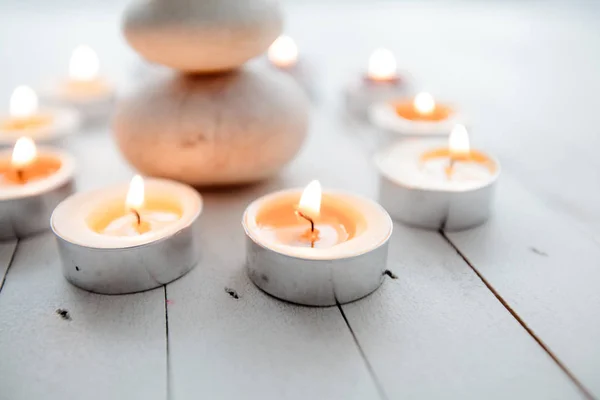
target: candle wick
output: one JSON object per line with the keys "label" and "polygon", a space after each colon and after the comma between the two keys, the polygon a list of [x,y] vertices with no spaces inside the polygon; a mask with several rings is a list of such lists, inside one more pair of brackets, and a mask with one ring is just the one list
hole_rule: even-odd
{"label": "candle wick", "polygon": [[314,223],[313,219],[305,215],[300,211],[297,211],[297,214],[301,217],[305,219],[310,222],[311,226],[311,232],[314,232]]}
{"label": "candle wick", "polygon": [[24,171],[21,169],[16,169],[16,173],[18,181],[22,183],[25,183],[24,175]]}
{"label": "candle wick", "polygon": [[455,157],[450,157],[449,164],[447,168],[446,169],[447,178],[450,180],[454,171],[454,167],[457,160]]}
{"label": "candle wick", "polygon": [[134,209],[131,209],[132,213],[135,215],[138,227],[140,224],[141,226],[141,217],[138,211]]}

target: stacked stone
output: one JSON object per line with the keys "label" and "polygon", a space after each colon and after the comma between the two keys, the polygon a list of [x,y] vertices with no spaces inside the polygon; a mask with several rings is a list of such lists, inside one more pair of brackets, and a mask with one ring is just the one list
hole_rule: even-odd
{"label": "stacked stone", "polygon": [[263,53],[282,31],[281,11],[276,0],[142,0],[127,9],[124,20],[124,35],[131,46],[148,61],[169,67],[177,71],[146,83],[119,104],[113,125],[116,141],[126,159],[143,174],[174,179],[196,186],[240,184],[256,181],[272,176],[296,155],[304,140],[308,125],[309,104],[301,88],[286,74],[258,64],[253,66],[244,65],[248,60]]}

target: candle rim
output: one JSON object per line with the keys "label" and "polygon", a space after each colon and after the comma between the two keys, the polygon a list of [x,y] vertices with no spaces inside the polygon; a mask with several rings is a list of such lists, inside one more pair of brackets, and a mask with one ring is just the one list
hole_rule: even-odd
{"label": "candle rim", "polygon": [[[53,157],[60,160],[61,166],[55,173],[43,179],[36,180],[20,186],[9,186],[0,190],[0,201],[6,201],[24,199],[40,195],[49,192],[66,184],[73,179],[74,175],[76,162],[73,156],[63,150],[47,146],[42,146],[36,145],[37,153],[37,157]],[[6,158],[10,161],[12,154],[12,148],[8,149],[0,150],[0,159]]]}
{"label": "candle rim", "polygon": [[448,134],[457,123],[461,123],[464,119],[454,105],[444,101],[436,101],[436,106],[443,106],[447,107],[451,110],[447,118],[438,121],[416,120],[412,120],[404,118],[396,112],[396,102],[406,102],[412,104],[413,98],[407,97],[378,102],[370,106],[368,110],[368,115],[369,119],[374,125],[394,132],[400,134],[406,134],[440,136]]}
{"label": "candle rim", "polygon": [[[291,258],[302,260],[345,260],[359,257],[385,245],[392,235],[393,225],[391,218],[385,209],[378,203],[371,199],[344,191],[327,189],[323,190],[323,196],[333,196],[348,199],[358,204],[367,205],[375,216],[380,218],[379,226],[388,228],[385,234],[380,233],[382,229],[375,231],[375,234],[368,235],[369,227],[363,235],[358,235],[347,241],[328,248],[307,248],[281,244],[281,245],[270,246],[262,241],[252,232],[258,228],[248,222],[256,224],[256,220],[248,221],[250,213],[255,217],[260,209],[261,205],[280,196],[291,196],[296,195],[300,196],[304,188],[301,188],[292,188],[270,193],[255,200],[246,208],[242,217],[242,226],[247,236],[255,243],[263,248]],[[356,245],[362,245],[360,251],[355,251]],[[368,217],[363,216],[368,223],[372,222]],[[360,209],[356,211],[364,215]],[[367,240],[370,236],[374,239]]]}
{"label": "candle rim", "polygon": [[[419,161],[424,153],[439,149],[448,147],[447,140],[433,139],[424,140],[422,139],[410,139],[395,143],[390,147],[376,154],[374,160],[380,175],[392,183],[407,189],[417,189],[422,191],[439,193],[450,192],[468,192],[478,190],[488,186],[497,181],[501,173],[501,165],[498,159],[488,153],[473,149],[471,151],[477,152],[487,157],[490,162],[494,165],[495,169],[489,178],[481,182],[467,185],[462,185],[462,187],[453,187],[446,184],[437,186],[421,185],[417,186],[404,181],[398,177],[398,174],[394,175],[386,165],[386,161],[391,154],[397,152],[401,149],[414,148],[414,152],[419,151],[414,157],[415,161]],[[413,153],[410,158],[412,160]],[[409,159],[407,157],[402,159]]]}
{"label": "candle rim", "polygon": [[[50,219],[50,226],[55,235],[63,240],[84,248],[100,250],[115,250],[139,248],[161,242],[169,239],[174,235],[194,224],[203,211],[203,197],[194,189],[188,185],[168,179],[156,178],[144,178],[148,196],[153,190],[169,192],[175,195],[185,193],[185,198],[181,203],[181,217],[170,225],[155,232],[151,231],[138,236],[132,236],[128,237],[103,235],[90,229],[86,221],[86,212],[96,208],[104,202],[109,201],[122,192],[124,198],[130,182],[112,185],[97,189],[73,194],[58,205],[53,212]],[[63,218],[75,218],[77,213],[80,218],[73,224],[67,226],[62,223]],[[72,212],[68,211],[69,207],[73,207],[79,204],[78,208]],[[77,229],[76,235],[71,233]]]}
{"label": "candle rim", "polygon": [[[36,141],[36,145],[42,142],[46,142],[60,138],[77,132],[82,120],[81,113],[72,107],[46,106],[41,106],[38,110],[38,114],[46,114],[52,117],[52,123],[39,127],[26,129],[15,131],[2,128],[2,124],[0,124],[0,146],[13,145],[21,136],[27,136]],[[6,121],[14,118],[5,112],[0,114],[0,121]]]}

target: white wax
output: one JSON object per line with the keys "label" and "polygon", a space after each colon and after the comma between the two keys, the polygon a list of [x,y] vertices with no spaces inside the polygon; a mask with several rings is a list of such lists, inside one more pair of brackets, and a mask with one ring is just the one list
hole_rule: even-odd
{"label": "white wax", "polygon": [[[271,228],[262,228],[259,235],[269,242],[274,242],[285,243],[295,247],[311,247],[311,242],[302,236],[307,234],[308,226],[290,226],[288,227],[279,227],[275,229]],[[319,239],[314,242],[314,248],[328,248],[334,246],[348,238],[348,234],[341,226],[339,230],[333,226],[326,224],[315,223],[315,229],[319,231]]]}
{"label": "white wax", "polygon": [[361,214],[366,223],[358,225],[354,236],[349,240],[327,247],[317,247],[313,248],[293,245],[283,241],[271,232],[259,226],[257,222],[257,215],[264,205],[270,203],[279,198],[291,197],[299,198],[303,189],[291,189],[273,193],[258,199],[249,205],[244,214],[242,222],[247,234],[257,243],[276,252],[298,258],[320,260],[328,260],[344,258],[361,255],[378,247],[388,239],[392,232],[392,222],[388,214],[378,203],[366,198],[342,192],[327,191],[322,195],[333,196]]}
{"label": "white wax", "polygon": [[47,125],[39,126],[25,129],[11,130],[3,130],[1,121],[11,120],[11,116],[7,114],[0,114],[0,146],[9,145],[13,145],[21,137],[26,136],[38,143],[43,142],[48,142],[76,132],[79,128],[81,124],[81,116],[76,110],[66,107],[44,107],[39,110],[39,115],[48,115],[51,119]]}
{"label": "white wax", "polygon": [[[5,200],[13,200],[43,194],[62,186],[74,178],[75,164],[74,158],[65,152],[57,149],[43,146],[37,146],[37,152],[38,156],[45,156],[55,158],[60,160],[61,165],[58,171],[44,178],[36,179],[21,185],[4,185],[0,182],[0,201]],[[5,149],[0,151],[0,159],[10,160],[12,156],[12,149]]]}
{"label": "white wax", "polygon": [[87,220],[91,214],[100,212],[110,204],[117,202],[122,203],[124,208],[126,195],[129,188],[129,183],[125,183],[92,191],[78,193],[71,196],[58,205],[51,216],[51,226],[55,233],[69,242],[92,248],[125,248],[143,245],[154,242],[175,234],[193,223],[202,212],[202,199],[196,190],[187,185],[170,180],[147,178],[144,182],[146,199],[154,196],[167,197],[177,203],[181,211],[179,218],[157,229],[141,234],[129,236],[121,236],[100,233],[91,229]]}
{"label": "white wax", "polygon": [[420,160],[423,154],[436,149],[447,148],[448,140],[406,140],[398,143],[378,154],[375,159],[376,164],[381,174],[392,181],[404,186],[436,191],[464,191],[473,190],[487,185],[494,181],[499,175],[500,167],[496,160],[489,157],[495,167],[493,171],[484,165],[479,163],[466,161],[457,161],[454,165],[453,172],[450,178],[446,175],[446,168],[449,164],[449,158],[440,157],[424,161]]}
{"label": "white wax", "polygon": [[63,81],[52,84],[42,88],[40,92],[42,97],[46,102],[75,109],[82,117],[85,122],[94,119],[108,116],[112,110],[114,106],[116,95],[114,87],[107,83],[100,81],[105,86],[99,86],[99,90],[87,92],[84,90],[80,91],[68,90],[67,86],[69,81],[68,78]]}
{"label": "white wax", "polygon": [[[129,213],[110,222],[102,232],[101,234],[117,236],[138,236],[140,234],[136,228],[137,222],[137,218],[133,213]],[[177,214],[169,212],[151,211],[144,210],[139,212],[140,218],[143,223],[148,225],[150,230],[157,231],[169,226],[171,224],[180,218]]]}
{"label": "white wax", "polygon": [[369,107],[368,114],[369,121],[375,126],[398,134],[419,136],[421,135],[428,136],[449,135],[456,124],[460,123],[464,123],[464,118],[456,112],[451,112],[448,118],[438,121],[411,120],[404,118],[397,113],[393,104],[389,100],[375,103]]}

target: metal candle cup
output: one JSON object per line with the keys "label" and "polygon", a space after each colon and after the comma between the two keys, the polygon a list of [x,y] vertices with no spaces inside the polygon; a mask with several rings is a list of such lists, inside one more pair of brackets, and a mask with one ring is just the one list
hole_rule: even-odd
{"label": "metal candle cup", "polygon": [[[58,205],[52,215],[51,225],[57,241],[65,278],[74,285],[92,292],[104,294],[124,294],[152,289],[168,283],[184,275],[196,265],[200,254],[198,243],[199,219],[202,209],[202,198],[193,188],[177,182],[160,179],[147,179],[145,185],[147,210],[168,210],[177,214],[178,218],[170,220],[158,229],[152,230],[132,236],[119,236],[107,234],[108,229],[99,228],[107,224],[106,219],[112,219],[119,208],[125,213],[126,184],[73,195]],[[144,220],[144,209],[140,212]],[[115,219],[126,218],[126,214]],[[134,222],[135,216],[129,215]]]}
{"label": "metal candle cup", "polygon": [[[383,281],[386,268],[388,251],[388,241],[392,231],[392,223],[390,217],[380,205],[366,198],[339,192],[323,192],[323,207],[339,208],[341,213],[348,213],[350,219],[356,218],[347,240],[321,248],[301,247],[279,242],[272,237],[264,236],[260,220],[263,213],[269,213],[271,208],[281,204],[293,215],[294,205],[298,203],[302,190],[294,189],[277,192],[255,200],[245,211],[242,222],[247,238],[246,261],[250,278],[260,289],[280,299],[294,303],[312,306],[328,306],[347,303],[361,298],[375,291]],[[319,229],[319,219],[314,222]]]}
{"label": "metal candle cup", "polygon": [[[500,172],[500,165],[496,159],[490,156],[473,150],[471,154],[475,167],[469,167],[469,162],[457,161],[455,165],[456,171],[454,177],[447,178],[439,174],[429,173],[425,165],[430,159],[438,158],[447,165],[449,164],[448,142],[441,140],[423,140],[421,141],[403,141],[378,154],[375,160],[380,173],[380,194],[379,201],[394,218],[409,225],[428,229],[452,231],[467,229],[481,224],[487,220],[490,214],[494,191]],[[461,172],[460,167],[464,166],[467,170]]]}
{"label": "metal candle cup", "polygon": [[268,50],[266,59],[270,66],[288,75],[296,81],[303,89],[310,99],[315,100],[317,95],[313,79],[314,77],[314,70],[311,65],[307,62],[306,57],[300,58],[297,45],[291,37],[282,35],[275,40]]}
{"label": "metal candle cup", "polygon": [[402,135],[417,136],[432,136],[449,135],[456,124],[463,121],[462,117],[451,107],[443,103],[436,103],[431,95],[427,93],[420,93],[413,98],[394,99],[373,104],[369,109],[369,119],[372,124],[377,127],[387,131]]}
{"label": "metal candle cup", "polygon": [[[44,147],[37,147],[37,158],[44,158],[53,159],[61,165],[56,171],[45,177],[28,182],[21,185],[12,185],[4,187],[0,180],[0,239],[13,239],[26,237],[49,229],[49,223],[52,212],[56,206],[73,192],[74,184],[73,177],[75,169],[75,161],[69,154],[55,149]],[[9,165],[13,150],[0,150],[0,163]]]}
{"label": "metal candle cup", "polygon": [[81,115],[86,123],[93,123],[108,117],[115,105],[115,90],[113,86],[99,75],[99,60],[94,50],[87,46],[80,46],[73,50],[69,65],[69,76],[63,81],[51,85],[43,91],[44,99],[49,102],[70,107],[77,110]]}
{"label": "metal candle cup", "polygon": [[47,142],[56,140],[75,132],[80,126],[80,114],[71,108],[61,107],[38,107],[38,99],[37,95],[33,90],[26,86],[20,86],[15,89],[10,100],[10,110],[8,114],[0,115],[0,146],[5,145],[13,145],[21,137],[28,137],[38,142]]}
{"label": "metal candle cup", "polygon": [[369,107],[374,104],[390,100],[396,98],[400,98],[410,96],[413,90],[409,81],[406,75],[402,76],[396,71],[396,62],[393,55],[389,50],[383,49],[378,49],[374,51],[369,60],[369,66],[367,72],[356,81],[346,87],[344,94],[346,108],[350,114],[360,118],[367,118]]}

